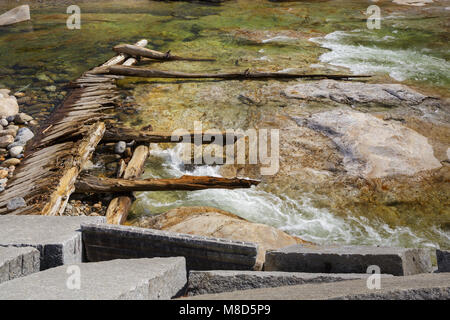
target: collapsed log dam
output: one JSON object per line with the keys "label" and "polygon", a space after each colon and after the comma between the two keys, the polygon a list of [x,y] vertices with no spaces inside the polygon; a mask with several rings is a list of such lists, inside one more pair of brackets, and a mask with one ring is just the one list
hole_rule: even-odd
{"label": "collapsed log dam", "polygon": [[[132,191],[190,190],[198,190],[210,188],[248,188],[260,182],[255,180],[184,176],[176,179],[156,179],[138,180],[144,170],[144,165],[149,155],[149,143],[158,143],[195,141],[201,138],[202,143],[212,143],[211,132],[207,133],[188,132],[176,135],[166,132],[140,131],[115,127],[107,111],[116,109],[119,93],[115,81],[124,76],[132,76],[166,78],[216,78],[227,80],[295,79],[300,78],[312,79],[327,78],[342,80],[353,78],[371,77],[364,75],[356,75],[297,74],[270,72],[251,72],[247,70],[235,73],[199,74],[191,74],[132,67],[142,58],[163,61],[214,61],[214,59],[199,57],[182,57],[145,48],[147,41],[142,40],[133,45],[120,45],[113,48],[119,54],[103,64],[88,71],[75,81],[69,84],[70,92],[62,103],[39,128],[35,136],[28,145],[23,160],[0,197],[0,214],[63,215],[70,197],[74,192],[87,194],[106,193],[118,194],[110,202],[106,212],[108,223],[121,224],[125,222],[132,203]],[[128,163],[120,159],[116,179],[89,176],[82,173],[86,163],[91,157],[99,144],[124,140],[136,143],[131,159]],[[221,135],[223,141],[234,143],[240,136],[217,131],[214,136]],[[24,198],[26,205],[19,208],[10,209],[9,202],[17,197]]]}

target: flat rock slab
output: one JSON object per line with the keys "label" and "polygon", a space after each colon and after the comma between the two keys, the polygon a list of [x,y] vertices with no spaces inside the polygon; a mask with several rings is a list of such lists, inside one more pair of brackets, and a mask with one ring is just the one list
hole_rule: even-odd
{"label": "flat rock slab", "polygon": [[20,248],[12,247],[0,247],[0,283],[4,282],[20,277],[26,276],[39,271],[40,269],[40,253],[37,249],[30,247],[24,247]]}
{"label": "flat rock slab", "polygon": [[428,97],[404,85],[398,84],[374,84],[352,81],[348,82],[333,80],[323,80],[315,82],[301,83],[286,88],[283,92],[286,97],[307,100],[331,100],[340,103],[352,105],[355,104],[375,104],[388,106],[413,105],[417,105],[423,102]]}
{"label": "flat rock slab", "polygon": [[257,245],[252,243],[170,232],[151,229],[105,224],[82,224],[82,230],[83,240],[86,251],[87,260],[93,262],[127,258],[143,258],[185,256],[188,270],[252,270],[256,263]]}
{"label": "flat rock slab", "polygon": [[437,261],[438,267],[438,272],[450,272],[450,251],[446,250],[436,250]]}
{"label": "flat rock slab", "polygon": [[82,222],[90,222],[101,223],[105,221],[104,217],[86,217],[52,216],[6,215],[0,217],[0,247],[33,247],[39,250],[40,254],[40,269],[43,270],[65,264],[70,264],[82,262],[83,254],[80,226]]}
{"label": "flat rock slab", "polygon": [[[246,290],[260,288],[265,288],[304,284],[309,283],[325,283],[368,278],[371,274],[335,274],[313,273],[274,272],[262,271],[229,271],[216,270],[212,271],[189,271],[188,292],[188,296],[236,291],[237,290]],[[390,275],[380,275],[383,277],[393,277]]]}
{"label": "flat rock slab", "polygon": [[[117,260],[95,263],[83,263],[70,266],[62,266],[43,271],[26,277],[13,280],[0,284],[0,300],[6,299],[31,300],[100,300],[123,299],[170,299],[179,293],[186,284],[186,271],[184,257],[174,258],[134,259]],[[79,275],[79,282],[74,278]]]}
{"label": "flat rock slab", "polygon": [[264,270],[269,271],[282,271],[297,272],[320,273],[366,273],[369,266],[374,265],[380,267],[380,273],[389,274],[397,276],[409,275],[432,272],[430,252],[425,249],[394,248],[362,246],[311,246],[293,245],[279,250],[269,251],[266,254]]}
{"label": "flat rock slab", "polygon": [[271,288],[257,289],[229,292],[217,294],[200,295],[186,298],[187,299],[210,300],[322,300],[335,299],[358,300],[422,300],[426,299],[441,300],[446,300],[450,299],[450,273],[438,273],[434,274],[424,274],[400,277],[394,277],[382,278],[380,289],[367,289],[367,280],[353,280],[330,283],[314,284],[309,284]]}

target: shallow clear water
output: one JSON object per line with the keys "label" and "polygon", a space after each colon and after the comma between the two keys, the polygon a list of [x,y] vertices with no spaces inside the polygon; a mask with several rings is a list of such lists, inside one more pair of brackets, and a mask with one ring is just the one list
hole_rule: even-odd
{"label": "shallow clear water", "polygon": [[[353,216],[341,217],[335,215],[330,211],[324,208],[319,208],[312,203],[310,194],[301,194],[293,199],[285,195],[266,191],[264,187],[257,186],[250,189],[241,189],[233,190],[215,189],[187,192],[141,192],[136,194],[137,200],[133,205],[134,216],[147,215],[162,213],[180,206],[211,206],[234,213],[250,221],[272,225],[291,234],[299,236],[303,239],[317,243],[338,243],[393,246],[414,247],[436,247],[439,243],[444,246],[450,242],[450,234],[436,228],[425,230],[413,230],[406,226],[399,226],[391,227],[380,219],[376,220]],[[153,144],[151,155],[144,177],[149,178],[158,178],[179,177],[185,174],[192,175],[201,175],[220,176],[218,166],[201,166],[189,171],[182,163],[180,147],[162,149]]]}
{"label": "shallow clear water", "polygon": [[[255,69],[264,70],[304,70],[308,72],[348,72],[376,74],[376,80],[405,82],[421,89],[448,96],[450,83],[448,1],[431,4],[423,8],[395,5],[388,1],[379,1],[382,11],[382,29],[367,30],[364,12],[371,1],[351,0],[282,2],[238,0],[215,4],[197,2],[123,1],[48,1],[32,4],[32,21],[8,27],[0,27],[0,86],[23,91],[32,99],[21,104],[24,110],[40,118],[45,117],[65,96],[64,84],[80,75],[84,71],[103,62],[114,54],[110,48],[121,42],[131,43],[143,38],[148,39],[150,48],[188,56],[215,56],[218,62],[208,64],[177,62],[166,64],[155,63],[155,68],[185,71],[207,71]],[[286,193],[278,190],[281,186],[262,186],[248,190],[210,190],[191,192],[163,192],[139,193],[133,208],[133,216],[160,213],[177,206],[196,205],[216,206],[257,222],[267,223],[310,241],[412,246],[450,246],[450,234],[428,223],[423,228],[415,217],[426,216],[426,210],[407,204],[403,211],[415,211],[411,219],[394,225],[386,222],[386,214],[374,219],[349,211],[348,215],[338,214],[327,206],[317,206],[318,195],[299,192]],[[119,115],[124,122],[135,127],[151,123],[155,130],[191,129],[192,121],[200,119],[207,128],[250,128],[271,112],[271,105],[248,106],[236,98],[243,89],[257,94],[264,84],[233,81],[226,84],[209,81],[175,81],[128,79],[120,82],[125,94],[134,97],[137,108],[134,115]],[[175,149],[155,150],[147,166],[146,177],[167,177],[178,176],[187,172],[181,166]],[[82,30],[66,29],[66,6],[77,3],[82,9]],[[218,168],[200,167],[193,174],[218,175]],[[13,7],[27,1],[1,1],[0,12]],[[448,201],[441,203],[437,211],[445,212]],[[56,86],[54,93],[44,88],[52,85]],[[325,196],[322,202],[331,202]]]}

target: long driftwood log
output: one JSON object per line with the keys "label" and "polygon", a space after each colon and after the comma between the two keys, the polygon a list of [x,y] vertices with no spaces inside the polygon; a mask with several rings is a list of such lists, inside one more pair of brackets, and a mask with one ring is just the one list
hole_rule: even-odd
{"label": "long driftwood log", "polygon": [[215,61],[215,59],[209,58],[189,58],[172,55],[169,51],[165,53],[134,45],[126,44],[118,45],[113,48],[113,50],[119,53],[123,54],[127,54],[133,56],[144,57],[164,61],[173,61],[177,60],[192,61]]}
{"label": "long driftwood log", "polygon": [[213,188],[224,189],[249,188],[253,185],[257,185],[261,181],[237,178],[230,179],[218,177],[200,176],[189,176],[185,175],[180,178],[166,179],[154,179],[134,180],[107,178],[101,178],[89,175],[80,176],[76,184],[76,191],[79,193],[109,193],[114,192],[118,193],[123,192],[148,191],[164,191],[187,190],[187,191],[200,190]]}
{"label": "long driftwood log", "polygon": [[152,69],[122,66],[112,66],[104,70],[109,74],[127,76],[131,76],[147,78],[192,78],[197,79],[208,78],[212,78],[230,80],[253,80],[276,79],[295,79],[299,78],[312,79],[330,79],[339,80],[353,78],[368,78],[372,76],[368,75],[333,74],[312,74],[269,72],[250,72],[248,69],[242,72],[222,73],[217,73],[213,74],[207,73],[200,74],[196,73],[188,73],[172,71],[164,71]]}
{"label": "long driftwood log", "polygon": [[132,141],[143,143],[167,143],[174,142],[176,143],[184,141],[189,141],[193,143],[198,140],[205,144],[214,143],[215,137],[220,136],[223,143],[232,142],[236,142],[240,135],[233,133],[228,133],[224,131],[210,132],[196,132],[190,131],[183,134],[179,134],[167,132],[147,131],[140,131],[127,128],[117,128],[113,127],[107,129],[103,137],[102,142]]}

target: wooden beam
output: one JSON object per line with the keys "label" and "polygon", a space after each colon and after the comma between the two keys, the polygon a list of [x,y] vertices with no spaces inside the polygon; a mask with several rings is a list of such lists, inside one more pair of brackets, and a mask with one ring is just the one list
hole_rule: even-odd
{"label": "wooden beam", "polygon": [[247,70],[242,72],[209,74],[209,73],[200,74],[198,73],[188,73],[172,71],[164,71],[152,69],[122,66],[112,66],[105,69],[109,74],[140,77],[151,78],[192,78],[197,79],[208,78],[212,78],[228,80],[255,80],[278,79],[296,79],[300,78],[313,79],[331,79],[340,80],[354,78],[365,78],[372,77],[369,75],[334,74],[313,74],[270,72],[250,72]]}
{"label": "wooden beam", "polygon": [[108,128],[105,133],[102,140],[104,142],[133,141],[144,143],[168,143],[173,142],[178,143],[183,141],[189,141],[193,143],[197,140],[202,141],[203,144],[210,144],[213,136],[221,136],[224,145],[228,141],[236,142],[241,136],[237,134],[224,132],[225,131],[209,132],[207,133],[203,132],[199,133],[191,131],[187,132],[184,134],[176,134],[168,132],[146,131],[141,131],[125,128]]}
{"label": "wooden beam", "polygon": [[[112,58],[103,64],[102,65],[102,66],[107,67],[120,64],[126,60],[130,57],[130,55],[124,52]],[[139,41],[132,47],[139,47],[137,48],[144,47],[148,44],[148,41],[145,39],[143,39]]]}
{"label": "wooden beam", "polygon": [[134,45],[126,44],[121,45],[117,45],[112,49],[117,52],[122,54],[126,54],[132,56],[144,57],[157,60],[166,61],[182,60],[189,61],[215,61],[215,59],[207,58],[186,58],[178,56],[171,55],[169,51],[165,53]]}
{"label": "wooden beam", "polygon": [[125,170],[123,176],[124,179],[134,179],[138,177],[143,173],[144,169],[145,162],[149,155],[149,149],[148,147],[144,145],[139,145],[135,150],[132,157]]}
{"label": "wooden beam", "polygon": [[76,184],[76,190],[80,193],[115,193],[145,191],[166,191],[185,190],[190,191],[208,189],[212,188],[219,189],[249,188],[254,185],[258,185],[261,181],[248,179],[234,178],[230,179],[226,178],[205,176],[189,176],[185,175],[180,178],[166,179],[153,179],[133,180],[109,178],[100,178],[88,175],[82,175],[78,180]]}

